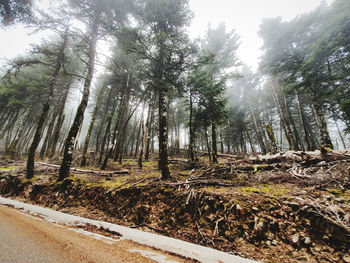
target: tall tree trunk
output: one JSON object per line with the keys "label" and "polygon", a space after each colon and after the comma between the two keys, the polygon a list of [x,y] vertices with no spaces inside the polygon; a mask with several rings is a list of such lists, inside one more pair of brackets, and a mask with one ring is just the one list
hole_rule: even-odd
{"label": "tall tree trunk", "polygon": [[249,132],[250,131],[246,130],[247,137],[252,151],[254,154],[256,151],[255,147],[253,143],[250,134],[249,136]]}
{"label": "tall tree trunk", "polygon": [[174,119],[173,125],[175,126],[173,126],[175,134],[175,143],[174,141],[175,154],[179,154],[180,152],[180,145],[179,134],[179,130],[178,126],[180,125],[180,120],[177,124],[176,120],[175,111],[174,109],[173,114],[173,121]]}
{"label": "tall tree trunk", "polygon": [[[143,115],[141,115],[140,118],[139,126],[137,131],[136,138],[135,150],[134,157],[135,158],[137,157],[139,150],[140,138],[143,122]],[[143,113],[143,108],[145,107],[142,107],[142,111]]]}
{"label": "tall tree trunk", "polygon": [[296,148],[298,150],[305,150],[304,146],[301,140],[300,139],[299,133],[297,129],[291,113],[290,108],[288,103],[287,98],[285,93],[283,93],[283,97],[284,105],[286,116],[290,124],[292,131],[292,135],[295,142]]}
{"label": "tall tree trunk", "polygon": [[116,101],[113,106],[110,116],[108,116],[108,123],[105,132],[101,147],[100,156],[98,163],[101,164],[104,153],[105,148],[106,150],[106,155],[100,169],[103,170],[107,167],[108,160],[111,155],[113,151],[116,138],[116,131],[119,118],[118,119],[115,125],[116,125],[113,131],[113,136],[111,141],[112,145],[109,149],[109,146],[110,138],[112,122],[114,114],[118,104],[118,101]]}
{"label": "tall tree trunk", "polygon": [[53,132],[52,139],[50,144],[50,148],[48,156],[49,156],[50,159],[54,155],[56,151],[57,145],[60,135],[60,133],[65,117],[64,111],[67,100],[68,95],[69,91],[69,87],[67,87],[66,90],[65,90],[61,100],[61,104],[59,110],[58,117],[55,128]]}
{"label": "tall tree trunk", "polygon": [[304,111],[300,100],[299,95],[296,89],[294,89],[294,93],[295,93],[298,111],[299,115],[299,119],[301,124],[303,128],[304,136],[304,140],[307,147],[307,150],[314,150],[316,149],[316,145],[312,143],[311,136],[310,134],[306,123],[307,123]]}
{"label": "tall tree trunk", "polygon": [[42,146],[40,152],[40,159],[42,159],[44,158],[46,153],[48,149],[49,142],[52,136],[53,127],[57,117],[57,115],[55,111],[52,112],[52,117],[47,129],[45,138]]}
{"label": "tall tree trunk", "polygon": [[158,93],[159,111],[159,168],[161,171],[161,180],[165,180],[169,179],[170,175],[170,173],[168,165],[168,143],[167,122],[167,105],[165,100],[166,98],[165,92],[161,90],[160,89]]}
{"label": "tall tree trunk", "polygon": [[98,110],[99,109],[102,96],[104,89],[104,87],[101,87],[99,92],[98,95],[94,109],[92,115],[88,130],[86,135],[82,152],[82,156],[81,165],[82,167],[86,166],[87,159],[86,158],[88,147],[89,145],[92,132],[95,122]]}
{"label": "tall tree trunk", "polygon": [[138,123],[137,121],[137,117],[135,115],[133,123],[133,130],[131,140],[130,154],[130,156],[133,156],[134,149],[134,145],[136,136],[136,131]]}
{"label": "tall tree trunk", "polygon": [[146,124],[144,128],[143,129],[143,137],[140,152],[138,162],[139,168],[142,169],[142,161],[144,150],[145,150],[146,142],[149,133],[150,123],[152,107],[152,97],[150,98],[151,102],[149,103],[149,107],[147,115]]}
{"label": "tall tree trunk", "polygon": [[192,88],[190,91],[190,108],[189,125],[189,153],[188,151],[189,158],[192,164],[193,165],[195,161],[194,154],[194,146],[195,134],[193,124],[193,99]]}
{"label": "tall tree trunk", "polygon": [[114,152],[113,160],[115,161],[119,160],[121,164],[121,162],[123,154],[123,147],[125,139],[126,130],[128,121],[129,106],[131,87],[132,75],[129,71],[126,76],[125,87],[125,89],[123,89],[123,94],[121,98],[122,101],[121,104],[118,116],[118,122],[116,123],[116,127],[118,131],[117,143]]}
{"label": "tall tree trunk", "polygon": [[205,136],[205,140],[208,153],[209,162],[212,162],[211,148],[210,147],[209,138],[207,130],[207,128],[205,128],[205,134],[204,132]]}
{"label": "tall tree trunk", "polygon": [[326,120],[321,106],[319,101],[316,96],[316,92],[314,87],[311,85],[309,89],[309,93],[310,99],[314,108],[315,115],[317,122],[319,130],[321,141],[321,147],[327,147],[333,149],[333,145],[330,138],[329,134]]}
{"label": "tall tree trunk", "polygon": [[34,166],[35,152],[40,142],[45,121],[50,108],[51,101],[53,96],[54,88],[55,85],[64,60],[64,52],[67,44],[68,36],[68,28],[65,33],[63,38],[63,42],[61,46],[58,54],[56,63],[55,70],[52,76],[49,87],[49,93],[48,98],[44,104],[42,110],[32,143],[29,150],[27,162],[27,171],[26,178],[31,179],[34,175]]}
{"label": "tall tree trunk", "polygon": [[346,149],[346,146],[344,138],[339,127],[334,111],[332,116],[337,130],[337,131],[342,143],[344,149]]}
{"label": "tall tree trunk", "polygon": [[111,99],[112,95],[111,97],[112,92],[112,88],[110,88],[108,95],[107,101],[105,105],[105,109],[103,114],[102,115],[102,120],[99,126],[100,126],[96,137],[96,143],[95,148],[96,154],[100,152],[99,144],[100,138],[99,140],[102,131],[103,129],[104,124],[107,120],[107,115]]}
{"label": "tall tree trunk", "polygon": [[277,143],[272,127],[268,124],[266,123],[265,125],[266,131],[271,142],[272,146],[272,152],[273,154],[276,153],[278,148],[277,147]]}
{"label": "tall tree trunk", "polygon": [[263,139],[263,137],[259,126],[255,115],[255,111],[254,111],[250,100],[248,100],[248,105],[249,103],[250,110],[254,125],[258,141],[260,145],[261,149],[265,155],[266,152],[267,154],[267,149]]}
{"label": "tall tree trunk", "polygon": [[291,150],[298,150],[298,146],[294,138],[290,123],[288,118],[283,110],[283,109],[280,103],[277,92],[276,91],[274,86],[272,86],[272,93],[274,101],[281,119],[283,124],[283,128],[287,139]]}
{"label": "tall tree trunk", "polygon": [[231,142],[230,144],[231,139],[231,135],[230,122],[228,122],[228,127],[226,128],[226,132],[227,148],[227,154],[230,154],[231,150]]}
{"label": "tall tree trunk", "polygon": [[89,97],[91,83],[93,78],[95,64],[96,48],[97,41],[98,37],[98,32],[100,16],[101,14],[98,12],[95,16],[92,26],[91,35],[88,54],[88,68],[87,75],[85,79],[82,99],[76,113],[74,120],[67,137],[65,142],[63,159],[60,167],[58,181],[62,181],[64,179],[69,176],[70,169],[72,162],[72,157],[74,144],[79,130],[82,123],[85,110],[86,109]]}
{"label": "tall tree trunk", "polygon": [[[103,139],[101,147],[99,160],[98,163],[101,164],[102,162],[103,157],[105,149],[106,149],[107,154],[109,154],[108,150],[109,146],[109,141],[111,126],[112,120],[112,116],[109,116],[107,125]],[[108,158],[105,159],[107,159],[102,165],[101,170],[104,170],[106,167],[108,160]],[[107,143],[107,148],[106,146]],[[109,158],[109,155],[108,156]]]}
{"label": "tall tree trunk", "polygon": [[[9,148],[9,151],[10,159],[16,159],[17,155],[17,150],[18,144],[20,140],[22,137],[24,131],[25,125],[25,121],[28,116],[22,116],[24,117],[20,120],[18,132],[17,133]],[[31,111],[29,111],[28,115],[29,115]]]}
{"label": "tall tree trunk", "polygon": [[152,131],[153,127],[154,117],[154,99],[153,99],[150,105],[150,110],[151,110],[150,114],[150,118],[148,124],[148,129],[146,142],[145,153],[145,160],[147,160],[149,159],[150,147]]}
{"label": "tall tree trunk", "polygon": [[217,155],[217,148],[216,131],[216,125],[213,121],[211,126],[212,132],[212,157],[213,163],[217,163],[218,162]]}

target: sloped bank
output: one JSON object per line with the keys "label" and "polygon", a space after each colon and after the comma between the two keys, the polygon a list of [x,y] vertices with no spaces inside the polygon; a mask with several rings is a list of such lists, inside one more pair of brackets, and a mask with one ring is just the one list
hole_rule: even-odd
{"label": "sloped bank", "polygon": [[224,194],[203,188],[195,189],[182,188],[157,183],[150,185],[111,191],[101,187],[88,187],[80,182],[67,179],[61,183],[36,184],[17,176],[3,176],[0,180],[0,194],[7,197],[15,197],[24,199],[29,202],[67,212],[81,215],[96,219],[100,219],[128,226],[137,227],[225,251],[230,252],[266,262],[294,262],[298,261],[317,262],[347,262],[350,245],[350,240],[346,230],[319,215],[308,205],[301,206],[289,198],[263,195],[245,195],[233,190],[231,194]]}

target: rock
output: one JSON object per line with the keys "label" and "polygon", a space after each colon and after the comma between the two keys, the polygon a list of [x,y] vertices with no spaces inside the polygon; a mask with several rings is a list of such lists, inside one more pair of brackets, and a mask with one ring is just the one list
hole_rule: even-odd
{"label": "rock", "polygon": [[269,241],[266,241],[266,245],[271,246],[271,241],[267,240]]}
{"label": "rock", "polygon": [[272,242],[272,245],[277,246],[278,242],[278,241],[274,239]]}
{"label": "rock", "polygon": [[255,221],[254,230],[258,231],[262,231],[264,227],[265,223],[264,225],[264,220],[260,218],[256,217],[255,216],[254,221]]}
{"label": "rock", "polygon": [[274,238],[274,234],[272,232],[268,232],[267,234],[267,238],[270,240],[272,240]]}
{"label": "rock", "polygon": [[345,254],[347,255],[344,255],[343,259],[345,263],[350,263],[350,254]]}
{"label": "rock", "polygon": [[307,245],[311,244],[311,238],[307,236],[305,237],[304,238],[304,243]]}
{"label": "rock", "polygon": [[292,238],[292,242],[295,244],[299,242],[300,235],[297,233],[293,235]]}

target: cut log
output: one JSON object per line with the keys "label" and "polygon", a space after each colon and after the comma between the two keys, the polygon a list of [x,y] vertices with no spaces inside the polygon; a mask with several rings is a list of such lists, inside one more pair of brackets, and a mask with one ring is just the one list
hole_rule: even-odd
{"label": "cut log", "polygon": [[269,163],[267,164],[282,162],[295,163],[299,163],[307,166],[318,163],[322,161],[331,162],[339,160],[350,160],[350,153],[347,151],[331,151],[326,154],[321,153],[321,151],[318,150],[314,151],[305,151],[307,152],[299,151],[288,151],[275,154],[259,155],[255,157],[250,157],[249,160],[253,163]]}

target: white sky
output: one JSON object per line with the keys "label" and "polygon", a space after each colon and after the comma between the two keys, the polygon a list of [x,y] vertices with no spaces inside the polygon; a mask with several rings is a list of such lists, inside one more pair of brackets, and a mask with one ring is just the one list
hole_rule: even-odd
{"label": "white sky", "polygon": [[[260,49],[262,45],[262,41],[257,34],[261,22],[263,18],[272,18],[281,16],[285,22],[291,20],[299,14],[311,11],[320,5],[322,0],[190,0],[190,5],[195,14],[190,31],[192,36],[204,35],[206,31],[209,22],[213,27],[224,21],[228,30],[235,29],[237,33],[241,36],[241,45],[238,52],[241,61],[249,65],[255,70],[257,69],[259,58],[261,54]],[[334,0],[326,0],[327,4],[331,4]]]}
{"label": "white sky", "polygon": [[[222,22],[225,22],[228,30],[235,29],[237,33],[241,36],[241,45],[238,51],[238,55],[242,61],[250,66],[255,70],[258,64],[258,59],[261,53],[260,50],[262,43],[257,34],[262,19],[282,16],[283,20],[290,20],[299,14],[311,11],[317,7],[321,2],[321,0],[190,0],[190,6],[193,11],[195,16],[190,27],[190,33],[193,38],[204,35],[209,22],[213,27]],[[34,35],[28,35],[29,30],[20,25],[4,29],[0,29],[0,59],[11,58],[19,54],[23,54],[30,46],[29,44],[35,42],[39,42],[41,37]],[[325,0],[329,5],[334,0]],[[48,0],[40,0],[40,2],[44,2]]]}

